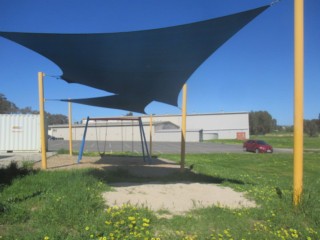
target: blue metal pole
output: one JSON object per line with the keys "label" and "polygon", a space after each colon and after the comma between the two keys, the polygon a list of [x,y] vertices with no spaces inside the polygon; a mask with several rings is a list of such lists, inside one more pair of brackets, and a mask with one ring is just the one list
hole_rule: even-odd
{"label": "blue metal pole", "polygon": [[86,122],[85,129],[84,128],[84,133],[80,149],[78,157],[78,164],[82,158],[84,148],[85,144],[85,141],[87,130],[89,119],[90,119],[88,115]]}
{"label": "blue metal pole", "polygon": [[141,144],[145,144],[146,151],[148,158],[148,162],[151,163],[151,158],[150,154],[148,150],[148,147],[146,139],[144,130],[141,118],[139,118],[139,123],[141,132],[143,139],[143,143]]}
{"label": "blue metal pole", "polygon": [[142,128],[141,124],[141,120],[139,117],[139,126],[140,134],[141,144],[143,156],[144,163],[146,161],[145,158],[144,145],[143,141]]}

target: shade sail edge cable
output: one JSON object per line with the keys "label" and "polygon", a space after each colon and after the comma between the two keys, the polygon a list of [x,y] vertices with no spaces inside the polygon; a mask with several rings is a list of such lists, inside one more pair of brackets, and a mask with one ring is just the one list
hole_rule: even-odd
{"label": "shade sail edge cable", "polygon": [[81,104],[92,106],[108,108],[119,109],[136,112],[145,114],[145,107],[152,102],[152,100],[148,100],[142,99],[138,101],[133,102],[131,99],[137,97],[135,96],[125,97],[118,95],[110,95],[112,96],[107,96],[92,98],[70,99],[60,99],[60,101],[67,102],[69,102]]}

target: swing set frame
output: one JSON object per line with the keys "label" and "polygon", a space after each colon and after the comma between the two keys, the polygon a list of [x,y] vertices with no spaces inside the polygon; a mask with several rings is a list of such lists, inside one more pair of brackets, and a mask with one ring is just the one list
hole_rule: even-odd
{"label": "swing set frame", "polygon": [[151,162],[151,157],[149,152],[147,143],[143,126],[142,122],[141,117],[119,117],[99,118],[91,118],[88,116],[86,120],[86,122],[83,136],[77,161],[79,164],[82,159],[84,149],[87,130],[89,123],[90,120],[97,121],[133,121],[137,121],[139,125],[140,134],[142,150],[143,155],[143,159],[146,163],[147,160],[150,164]]}

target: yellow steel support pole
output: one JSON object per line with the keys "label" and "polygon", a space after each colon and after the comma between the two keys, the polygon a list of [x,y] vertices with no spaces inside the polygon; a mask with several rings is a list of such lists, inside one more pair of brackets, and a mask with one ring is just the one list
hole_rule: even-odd
{"label": "yellow steel support pole", "polygon": [[40,122],[40,130],[41,150],[41,158],[42,168],[43,170],[47,169],[46,147],[46,142],[45,123],[44,103],[44,90],[43,83],[44,73],[42,72],[38,72],[38,78],[39,98],[39,102]]}
{"label": "yellow steel support pole", "polygon": [[149,125],[150,131],[150,139],[149,148],[150,156],[152,156],[152,130],[153,122],[152,113],[150,116],[150,127]]}
{"label": "yellow steel support pole", "polygon": [[304,80],[304,0],[295,0],[294,3],[294,167],[293,192],[293,201],[294,205],[298,205],[300,203],[303,186],[303,102]]}
{"label": "yellow steel support pole", "polygon": [[182,115],[181,134],[181,156],[180,167],[181,171],[184,171],[185,167],[185,153],[186,149],[185,145],[186,139],[186,117],[187,99],[187,84],[184,84],[183,88],[182,103]]}
{"label": "yellow steel support pole", "polygon": [[72,140],[72,104],[70,101],[68,104],[69,121],[69,155],[72,156],[73,147],[72,142],[73,138]]}

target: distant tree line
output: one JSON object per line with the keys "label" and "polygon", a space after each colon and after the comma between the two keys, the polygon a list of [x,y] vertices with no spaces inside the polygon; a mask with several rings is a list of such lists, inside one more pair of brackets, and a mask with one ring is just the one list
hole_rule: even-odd
{"label": "distant tree line", "polygon": [[310,120],[304,120],[304,133],[311,137],[317,137],[320,131],[320,120],[318,119],[314,119]]}
{"label": "distant tree line", "polygon": [[[266,111],[253,111],[249,113],[249,126],[251,135],[258,135],[270,133],[276,130],[293,132],[293,126],[282,127],[277,125],[277,121]],[[0,93],[0,114],[39,114],[39,111],[34,110],[30,107],[19,108],[12,102],[7,99],[4,94]],[[320,132],[320,119],[313,119],[311,120],[304,120],[304,132],[311,137],[316,137]],[[48,125],[63,124],[68,124],[68,117],[64,115],[60,114],[52,114],[45,112],[46,116]],[[132,116],[133,114],[132,112],[128,112],[125,116]]]}
{"label": "distant tree line", "polygon": [[277,121],[274,119],[272,117],[267,111],[253,111],[249,113],[249,122],[250,134],[255,135],[263,135],[267,133],[269,133],[273,131],[277,128]]}
{"label": "distant tree line", "polygon": [[[253,111],[249,113],[249,122],[250,134],[255,135],[262,135],[276,131],[280,131],[293,132],[293,126],[285,126],[287,127],[277,125],[277,121],[274,119],[272,117],[267,111]],[[320,120],[318,119],[314,119],[310,120],[304,120],[304,133],[311,137],[317,137],[320,132]]]}
{"label": "distant tree line", "polygon": [[[31,107],[19,108],[12,102],[7,99],[4,94],[0,93],[0,114],[39,114],[39,111],[35,110],[31,110],[33,109]],[[68,117],[64,115],[60,114],[51,114],[47,112],[45,112],[46,117],[48,125],[61,124],[67,124],[68,122]]]}

